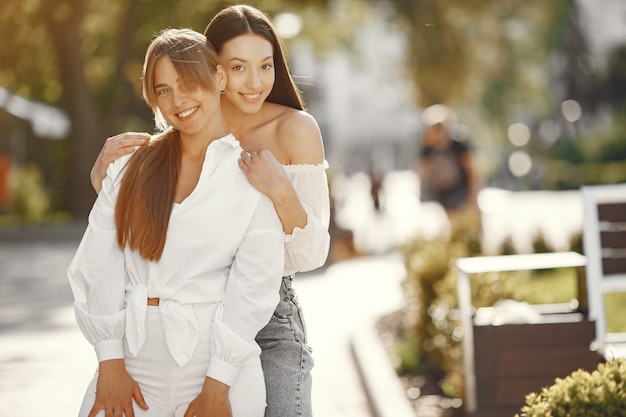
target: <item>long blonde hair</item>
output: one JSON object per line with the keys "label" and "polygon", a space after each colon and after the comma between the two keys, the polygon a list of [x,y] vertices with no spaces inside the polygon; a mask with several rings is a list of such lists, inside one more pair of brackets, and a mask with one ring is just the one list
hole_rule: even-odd
{"label": "long blonde hair", "polygon": [[190,89],[197,87],[216,89],[215,75],[217,71],[218,57],[214,50],[206,41],[205,36],[190,29],[165,29],[158,34],[147,49],[142,75],[143,95],[144,99],[153,111],[156,126],[161,132],[146,145],[137,150],[127,163],[120,187],[115,212],[118,245],[123,248],[128,244],[132,250],[138,250],[142,257],[151,261],[157,261],[161,258],[163,251],[181,165],[180,133],[169,126],[159,109],[154,86],[154,70],[157,60],[165,56],[170,59],[182,81],[185,88]]}

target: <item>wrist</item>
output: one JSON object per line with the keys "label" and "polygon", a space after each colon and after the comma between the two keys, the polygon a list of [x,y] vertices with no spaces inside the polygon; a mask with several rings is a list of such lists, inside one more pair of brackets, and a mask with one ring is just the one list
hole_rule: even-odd
{"label": "wrist", "polygon": [[117,371],[125,369],[125,366],[124,359],[107,359],[109,360],[104,360],[100,362],[99,363],[99,371],[101,372],[112,371]]}
{"label": "wrist", "polygon": [[202,391],[206,394],[210,393],[212,395],[228,395],[230,387],[226,384],[216,379],[207,376],[203,385]]}

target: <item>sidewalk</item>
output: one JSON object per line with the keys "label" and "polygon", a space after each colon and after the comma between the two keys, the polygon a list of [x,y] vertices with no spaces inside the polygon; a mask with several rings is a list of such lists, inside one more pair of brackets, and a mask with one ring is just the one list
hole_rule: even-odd
{"label": "sidewalk", "polygon": [[[412,181],[406,173],[397,173],[387,190],[385,215],[381,217],[367,211],[365,188],[351,187],[344,202],[343,219],[354,234],[357,246],[363,252],[384,254],[335,263],[325,269],[298,275],[295,284],[307,320],[310,343],[316,363],[314,370],[313,404],[315,416],[322,417],[410,417],[398,387],[385,364],[373,330],[374,320],[398,309],[404,304],[401,285],[405,272],[402,258],[396,253],[387,254],[390,247],[419,231],[428,235],[437,230],[441,216],[434,207],[418,203],[410,192]],[[71,294],[65,273],[85,226],[74,224],[60,229],[26,230],[13,233],[0,233],[0,416],[31,416],[64,417],[76,415],[84,391],[95,367],[95,354],[78,329],[74,319]],[[496,243],[508,234],[524,250],[536,230],[543,230],[554,244],[562,246],[581,223],[582,209],[578,192],[526,192],[512,193],[499,190],[483,190],[483,228],[489,242]]]}
{"label": "sidewalk", "polygon": [[[78,244],[81,226],[56,235],[48,230],[44,235],[33,232],[0,240],[0,415],[65,417],[76,415],[82,396],[95,368],[95,355],[76,325],[71,305],[72,299],[65,272]],[[350,341],[356,329],[382,315],[399,308],[402,302],[400,284],[404,271],[400,257],[394,254],[335,263],[324,270],[298,275],[295,285],[306,315],[310,339],[316,364],[313,372],[314,384],[313,400],[315,415],[326,417],[372,417],[354,360],[350,352]]]}

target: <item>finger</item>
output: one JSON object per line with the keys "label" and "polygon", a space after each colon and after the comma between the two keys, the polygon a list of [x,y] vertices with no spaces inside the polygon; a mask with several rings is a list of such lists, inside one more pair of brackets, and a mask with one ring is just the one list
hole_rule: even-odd
{"label": "finger", "polygon": [[194,417],[195,415],[195,413],[192,408],[191,403],[190,405],[185,412],[183,417]]}
{"label": "finger", "polygon": [[143,142],[148,141],[151,137],[151,135],[147,133],[135,133],[131,134],[128,134],[121,138],[122,139],[126,141]]}
{"label": "finger", "polygon": [[140,388],[138,387],[140,386],[135,386],[134,392],[133,393],[133,397],[140,408],[146,410],[149,408],[144,398]]}
{"label": "finger", "polygon": [[238,162],[239,167],[243,170],[241,171],[247,172],[248,170],[248,166],[245,161],[244,159],[239,159]]}
{"label": "finger", "polygon": [[90,411],[90,414],[89,412],[88,417],[95,417],[97,413],[100,409],[96,409],[96,408],[95,404]]}
{"label": "finger", "polygon": [[124,139],[119,141],[120,146],[128,147],[132,147],[141,146],[145,144],[149,141],[149,138],[145,139],[146,138],[126,138]]}
{"label": "finger", "polygon": [[120,413],[120,417],[135,417],[134,410],[132,403],[128,406],[124,408],[124,414]]}

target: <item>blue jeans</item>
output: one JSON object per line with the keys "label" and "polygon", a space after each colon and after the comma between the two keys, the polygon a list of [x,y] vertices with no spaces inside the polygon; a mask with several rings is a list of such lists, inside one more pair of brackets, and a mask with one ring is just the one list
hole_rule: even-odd
{"label": "blue jeans", "polygon": [[265,379],[267,398],[267,406],[264,417],[312,417],[311,393],[312,381],[310,372],[314,364],[311,354],[311,349],[307,344],[306,329],[301,309],[298,303],[295,291],[292,286],[293,276],[283,277],[280,293],[280,301],[269,323],[258,333],[256,340],[262,350],[261,355],[261,361]]}

